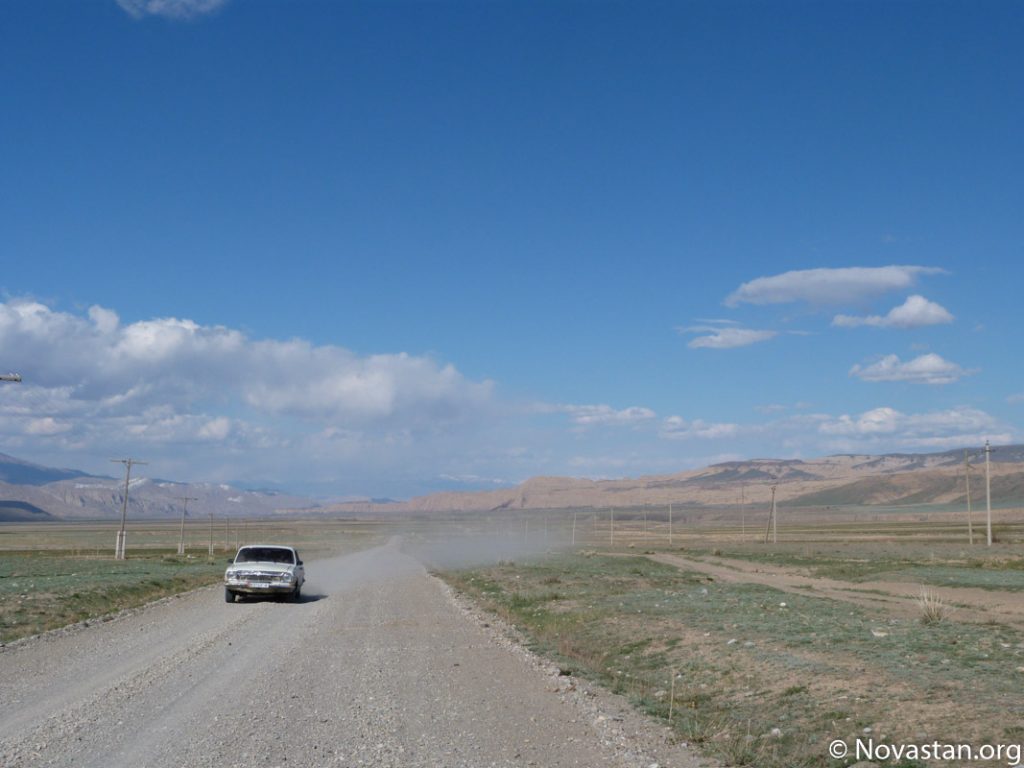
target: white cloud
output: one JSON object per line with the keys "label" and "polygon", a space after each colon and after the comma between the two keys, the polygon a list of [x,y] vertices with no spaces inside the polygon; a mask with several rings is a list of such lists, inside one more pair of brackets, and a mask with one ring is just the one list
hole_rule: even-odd
{"label": "white cloud", "polygon": [[1016,404],[1024,402],[1024,393],[1016,393],[1007,397],[1006,401],[1011,404]]}
{"label": "white cloud", "polygon": [[591,426],[631,426],[646,422],[656,417],[655,412],[648,408],[634,406],[617,410],[606,404],[597,405],[561,405],[554,408],[560,412],[567,413],[577,425],[584,427]]}
{"label": "white cloud", "polygon": [[703,334],[689,341],[687,346],[691,348],[728,349],[741,347],[769,340],[778,335],[776,331],[751,329],[736,327],[722,323],[713,325],[708,324],[680,328],[676,330],[682,334],[686,333]]}
{"label": "white cloud", "polygon": [[695,438],[700,439],[718,439],[735,437],[739,431],[739,426],[731,423],[709,423],[699,419],[689,422],[679,416],[672,415],[664,419],[661,426],[660,436],[667,439],[680,440]]}
{"label": "white cloud", "polygon": [[226,4],[228,0],[117,0],[118,5],[133,18],[140,19],[146,16],[157,16],[174,19],[185,20],[214,12]]}
{"label": "white cloud", "polygon": [[231,420],[222,416],[220,417],[212,418],[200,427],[197,434],[198,438],[216,441],[224,441],[232,431],[232,424]]}
{"label": "white cloud", "polygon": [[903,363],[896,354],[887,355],[873,364],[863,366],[858,364],[851,368],[849,375],[871,382],[897,382],[920,383],[935,385],[953,383],[973,372],[943,358],[937,354],[929,353]]}
{"label": "white cloud", "polygon": [[964,407],[918,414],[906,414],[889,407],[880,407],[865,412],[855,417],[844,415],[824,421],[818,427],[820,434],[848,439],[847,446],[863,446],[881,442],[906,448],[940,449],[968,444],[979,444],[987,439],[1003,442],[1012,442],[1012,435],[1000,426],[994,418],[983,411],[969,407]]}
{"label": "white cloud", "polygon": [[491,382],[466,379],[454,366],[412,354],[359,355],[340,347],[294,340],[255,340],[232,328],[202,325],[186,319],[161,318],[123,324],[113,311],[95,306],[83,314],[58,311],[31,300],[0,301],[0,346],[5,361],[24,375],[24,383],[4,389],[0,405],[0,450],[33,459],[105,473],[105,456],[136,453],[164,478],[236,480],[296,486],[310,483],[326,489],[395,490],[396,485],[408,488],[419,466],[420,478],[436,474],[436,467],[423,468],[448,451],[472,450],[472,437],[500,418]]}
{"label": "white cloud", "polygon": [[732,307],[745,303],[760,305],[797,302],[805,302],[813,304],[841,304],[854,302],[885,293],[911,287],[921,275],[946,273],[942,268],[918,266],[893,266],[882,267],[823,268],[791,271],[777,275],[757,278],[743,284],[725,299],[725,305]]}
{"label": "white cloud", "polygon": [[66,422],[56,420],[52,417],[29,419],[24,428],[25,434],[32,435],[54,435],[66,432],[71,429],[71,425]]}
{"label": "white cloud", "polygon": [[154,404],[173,406],[176,412],[194,412],[196,405],[212,401],[240,403],[264,414],[284,414],[336,425],[390,422],[406,426],[455,420],[490,400],[493,383],[468,381],[451,364],[441,364],[431,358],[403,353],[361,356],[338,346],[316,346],[302,340],[251,340],[239,331],[220,326],[202,326],[188,319],[164,318],[122,325],[112,311],[92,307],[88,319],[51,309],[37,302],[0,302],[0,344],[6,359],[24,368],[25,387],[40,386],[68,407],[81,402],[108,413],[136,413]]}
{"label": "white cloud", "polygon": [[907,329],[939,324],[951,323],[954,319],[953,315],[940,305],[919,295],[912,295],[901,305],[894,308],[885,316],[872,315],[864,317],[837,314],[831,324],[840,327],[853,327],[866,326],[882,328],[896,328]]}

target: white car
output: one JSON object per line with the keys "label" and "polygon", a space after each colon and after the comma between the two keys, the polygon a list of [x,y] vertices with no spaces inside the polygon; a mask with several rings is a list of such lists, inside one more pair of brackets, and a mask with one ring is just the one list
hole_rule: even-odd
{"label": "white car", "polygon": [[241,546],[225,573],[225,602],[233,603],[238,595],[268,595],[280,599],[286,598],[297,602],[301,595],[301,589],[304,582],[304,567],[297,551],[293,547],[262,544]]}

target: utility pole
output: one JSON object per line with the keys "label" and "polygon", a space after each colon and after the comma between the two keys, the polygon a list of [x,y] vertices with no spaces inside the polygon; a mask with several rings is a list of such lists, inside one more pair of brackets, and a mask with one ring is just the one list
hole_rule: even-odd
{"label": "utility pole", "polygon": [[986,489],[986,530],[987,546],[991,547],[993,542],[992,533],[991,491],[990,486],[990,455],[992,451],[989,440],[986,440],[985,447],[985,467]]}
{"label": "utility pole", "polygon": [[669,546],[671,547],[673,543],[673,511],[672,502],[670,502],[669,507],[668,519],[669,533]]}
{"label": "utility pole", "polygon": [[773,544],[777,544],[777,508],[775,494],[777,486],[772,486],[772,510],[773,532]]}
{"label": "utility pole", "polygon": [[577,516],[577,512],[575,509],[573,512],[572,528],[571,541],[571,546],[575,547],[576,539],[576,530]]}
{"label": "utility pole", "polygon": [[773,543],[777,543],[776,505],[775,497],[777,485],[770,486],[771,494],[771,507],[770,514],[764,537],[764,543],[768,543],[769,535],[771,532]]}
{"label": "utility pole", "polygon": [[741,539],[745,541],[745,485],[741,485],[741,495],[740,499],[741,515]]}
{"label": "utility pole", "polygon": [[184,497],[176,497],[183,502],[183,508],[181,520],[180,534],[178,548],[178,555],[185,555],[185,541],[184,537],[185,521],[187,513],[187,505],[189,501],[194,501],[199,500],[195,497],[182,496]]}
{"label": "utility pole", "polygon": [[210,516],[209,545],[208,557],[212,558],[214,554],[214,513],[211,506]]}
{"label": "utility pole", "polygon": [[145,465],[149,462],[138,461],[131,458],[123,459],[110,459],[111,462],[124,464],[126,469],[121,521],[115,549],[115,559],[120,560],[126,559],[126,533],[125,529],[129,488],[131,468],[134,465]]}
{"label": "utility pole", "polygon": [[614,547],[614,508],[610,512],[610,545]]}
{"label": "utility pole", "polygon": [[967,449],[964,449],[964,464],[966,487],[967,516],[969,540],[969,544],[973,546],[974,540],[972,518],[972,503],[970,485],[970,471],[973,468],[969,461]]}

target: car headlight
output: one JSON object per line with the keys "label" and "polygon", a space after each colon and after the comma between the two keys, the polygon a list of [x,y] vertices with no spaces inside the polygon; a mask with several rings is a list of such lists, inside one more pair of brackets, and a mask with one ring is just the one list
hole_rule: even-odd
{"label": "car headlight", "polygon": [[287,583],[294,581],[294,576],[289,573],[282,573],[277,576],[279,581]]}

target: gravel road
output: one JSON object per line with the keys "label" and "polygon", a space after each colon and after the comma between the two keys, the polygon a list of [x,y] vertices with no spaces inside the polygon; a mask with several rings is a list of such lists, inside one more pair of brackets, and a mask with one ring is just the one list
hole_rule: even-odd
{"label": "gravel road", "polygon": [[0,648],[0,767],[61,766],[84,768],[208,766],[422,766],[426,768],[505,766],[699,766],[684,746],[669,744],[665,731],[633,713],[622,700],[564,677],[513,643],[453,599],[446,588],[394,542],[384,547],[307,564],[308,578],[301,603],[250,602],[225,605],[221,589],[206,589],[158,603],[116,619],[49,634]]}

